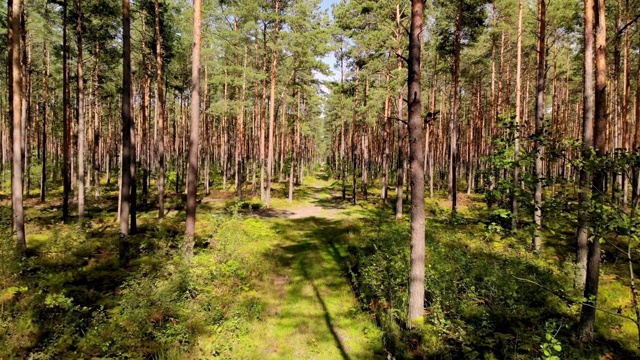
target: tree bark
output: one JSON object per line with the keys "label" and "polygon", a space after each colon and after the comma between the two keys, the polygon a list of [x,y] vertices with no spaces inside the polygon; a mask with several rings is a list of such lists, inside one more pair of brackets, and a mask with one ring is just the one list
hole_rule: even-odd
{"label": "tree bark", "polygon": [[[593,138],[595,111],[595,84],[594,71],[595,67],[594,62],[595,43],[594,22],[594,0],[585,0],[584,11],[584,75],[583,122],[582,145],[582,157],[586,160],[589,156],[594,144]],[[575,287],[581,289],[584,287],[586,281],[588,246],[590,219],[588,207],[590,189],[591,175],[583,165],[580,171],[579,211],[578,218],[577,241],[577,252],[576,256],[577,268],[577,272],[575,282]]]}
{"label": "tree bark", "polygon": [[[640,52],[638,55],[638,61],[639,67],[637,70],[636,93],[635,110],[635,128],[633,142],[634,152],[635,150],[636,154],[640,152]],[[634,179],[633,183],[632,202],[632,208],[637,209],[640,198],[640,168],[636,167],[633,172]],[[638,42],[640,45],[640,32],[638,32]]]}
{"label": "tree bark", "polygon": [[78,124],[77,131],[78,151],[77,158],[78,166],[77,179],[78,193],[77,198],[78,204],[78,218],[81,219],[84,217],[85,205],[85,199],[84,178],[85,174],[84,165],[84,153],[86,140],[85,129],[85,122],[84,109],[85,105],[84,92],[84,72],[83,59],[82,16],[82,0],[76,0],[76,13],[77,18],[76,25],[77,47],[77,120]]}
{"label": "tree bark", "polygon": [[64,0],[63,5],[63,221],[66,222],[69,220],[69,200],[71,189],[71,126],[69,72],[69,63],[68,58],[69,54],[68,33],[68,7],[67,0]]}
{"label": "tree bark", "polygon": [[535,251],[539,251],[541,247],[542,215],[542,187],[543,165],[543,158],[545,134],[544,124],[545,104],[546,68],[546,0],[538,0],[538,15],[537,72],[535,114],[535,154],[534,177],[535,181],[534,198],[534,211],[533,215],[535,229],[534,227],[533,246]]}
{"label": "tree bark", "polygon": [[160,29],[160,13],[159,0],[154,0],[155,20],[154,30],[155,32],[156,68],[156,97],[155,106],[156,110],[157,138],[156,137],[158,178],[157,182],[158,202],[158,217],[163,219],[164,215],[165,175],[165,155],[164,136],[165,132],[164,128],[165,120],[165,96],[163,72],[164,61],[163,60],[162,37]]}
{"label": "tree bark", "polygon": [[270,208],[273,170],[274,151],[275,111],[277,76],[277,72],[279,53],[277,49],[280,23],[279,10],[280,2],[279,0],[275,0],[275,10],[276,18],[274,32],[274,48],[272,54],[271,76],[269,106],[269,131],[268,138],[267,171],[266,198],[265,202],[266,208]]}
{"label": "tree bark", "polygon": [[194,9],[193,24],[194,38],[192,56],[192,71],[191,98],[192,102],[191,111],[191,124],[189,144],[187,187],[186,222],[185,256],[188,261],[193,255],[193,251],[195,236],[196,208],[199,158],[198,156],[200,111],[200,63],[201,41],[201,13],[202,5],[201,0],[194,0],[193,5]]}
{"label": "tree bark", "polygon": [[12,165],[11,172],[12,178],[11,182],[12,186],[12,211],[13,229],[18,252],[23,253],[27,248],[24,218],[23,195],[23,169],[22,144],[23,140],[22,125],[22,100],[23,94],[21,53],[20,42],[22,29],[21,16],[24,1],[21,0],[8,0],[8,39],[10,62],[10,70],[9,74],[10,78],[10,114],[12,130],[11,132],[12,142]]}
{"label": "tree bark", "polygon": [[460,70],[461,37],[462,29],[462,7],[459,3],[456,18],[456,25],[454,37],[454,54],[452,72],[451,95],[451,110],[449,125],[450,142],[449,149],[449,195],[451,202],[452,215],[455,215],[457,211],[457,170],[458,158],[457,131],[458,93]]}
{"label": "tree bark", "polygon": [[132,114],[131,95],[131,57],[130,0],[123,0],[123,67],[122,90],[121,116],[122,120],[122,139],[121,162],[121,175],[120,198],[121,206],[119,215],[120,233],[120,258],[126,261],[128,254],[127,238],[130,232],[129,221],[131,206],[131,161],[132,157],[131,140]]}
{"label": "tree bark", "polygon": [[47,128],[49,112],[49,108],[48,104],[49,100],[48,95],[48,80],[50,72],[49,59],[49,51],[45,42],[43,49],[43,55],[44,69],[42,82],[43,92],[43,109],[42,132],[42,138],[41,169],[40,202],[44,202],[46,199],[47,165]]}
{"label": "tree bark", "polygon": [[[606,155],[605,138],[607,119],[607,108],[606,87],[607,83],[606,70],[606,47],[607,43],[606,34],[606,19],[605,0],[595,0],[595,29],[596,33],[595,44],[596,67],[595,112],[593,135],[594,133],[594,145],[597,159],[602,159]],[[579,327],[582,341],[593,341],[595,333],[595,322],[598,290],[601,246],[598,235],[594,240],[589,242],[588,249],[586,280],[584,291],[585,302],[582,307]],[[597,165],[592,182],[592,202],[596,204],[602,204],[604,192],[604,183],[607,173],[602,166]]]}
{"label": "tree bark", "polygon": [[410,143],[411,199],[411,270],[409,286],[409,308],[408,312],[409,328],[422,322],[424,306],[425,258],[425,223],[424,200],[424,134],[423,121],[421,115],[420,61],[422,24],[423,24],[423,10],[424,4],[422,0],[412,0],[411,21],[409,40],[408,79],[408,110],[409,116],[408,120]]}
{"label": "tree bark", "polygon": [[519,163],[520,159],[520,148],[519,129],[521,121],[521,109],[522,87],[522,34],[523,0],[519,0],[518,5],[518,16],[516,68],[516,94],[514,134],[514,158],[513,181],[513,188],[511,202],[512,222],[511,226],[512,230],[516,230],[518,226],[518,198],[520,185],[519,176],[520,167]]}

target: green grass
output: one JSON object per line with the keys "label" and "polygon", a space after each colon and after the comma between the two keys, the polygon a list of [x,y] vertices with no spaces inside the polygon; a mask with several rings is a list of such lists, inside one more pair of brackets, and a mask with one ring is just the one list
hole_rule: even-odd
{"label": "green grass", "polygon": [[[267,220],[251,220],[255,225],[267,223],[276,236],[261,238],[269,242],[266,251],[261,253],[262,261],[268,269],[255,285],[254,293],[265,308],[265,315],[250,322],[222,355],[236,359],[372,359],[379,355],[381,348],[381,335],[371,318],[361,311],[344,273],[343,262],[345,247],[349,242],[350,227],[340,221],[315,218],[288,220],[281,219]],[[228,339],[213,337],[205,337],[199,341],[203,355],[221,345]]]}

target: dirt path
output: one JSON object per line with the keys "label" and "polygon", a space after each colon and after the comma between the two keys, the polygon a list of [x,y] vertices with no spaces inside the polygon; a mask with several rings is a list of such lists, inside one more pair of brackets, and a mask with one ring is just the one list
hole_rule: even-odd
{"label": "dirt path", "polygon": [[294,206],[281,209],[262,209],[254,214],[258,217],[265,218],[305,219],[313,217],[329,219],[335,219],[344,211],[341,208],[318,205],[322,203],[330,203],[333,196],[330,190],[329,193],[323,183],[317,182],[308,187],[313,193],[312,197],[306,200],[307,203],[301,206]]}

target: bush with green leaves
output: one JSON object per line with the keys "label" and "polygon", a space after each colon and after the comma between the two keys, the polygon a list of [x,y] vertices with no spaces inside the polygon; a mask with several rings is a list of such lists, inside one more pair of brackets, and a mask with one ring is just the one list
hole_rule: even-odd
{"label": "bush with green leaves", "polygon": [[76,224],[55,227],[48,238],[30,243],[30,252],[22,258],[13,258],[8,254],[15,246],[11,239],[9,227],[0,226],[0,236],[6,228],[8,236],[0,238],[0,249],[3,259],[14,259],[1,262],[2,280],[0,284],[0,358],[60,359],[65,358],[109,358],[114,359],[183,358],[192,352],[199,336],[203,334],[219,334],[222,343],[241,331],[247,320],[262,316],[265,307],[250,296],[253,274],[260,273],[261,258],[246,258],[239,249],[254,240],[255,233],[264,229],[254,229],[255,224],[236,216],[209,215],[208,222],[212,228],[203,229],[193,261],[188,264],[183,261],[181,253],[182,232],[176,228],[179,224],[169,219],[131,237],[131,244],[136,247],[136,255],[125,267],[117,261],[117,238],[99,237]]}
{"label": "bush with green leaves", "polygon": [[486,244],[473,236],[478,229],[463,231],[446,223],[429,222],[426,243],[425,326],[419,329],[420,346],[411,345],[416,332],[401,331],[405,322],[407,301],[410,240],[408,223],[386,223],[366,234],[362,244],[351,249],[350,269],[354,285],[364,304],[368,304],[377,314],[388,336],[400,337],[393,343],[404,348],[394,350],[397,358],[420,356],[450,359],[467,358],[471,359],[494,358],[529,358],[544,355],[542,346],[547,329],[538,324],[568,316],[565,302],[536,285],[522,280],[532,278],[550,288],[563,289],[568,285],[568,279],[539,265],[534,258],[526,256],[527,251],[518,239],[503,239],[510,252],[500,254],[485,248]]}

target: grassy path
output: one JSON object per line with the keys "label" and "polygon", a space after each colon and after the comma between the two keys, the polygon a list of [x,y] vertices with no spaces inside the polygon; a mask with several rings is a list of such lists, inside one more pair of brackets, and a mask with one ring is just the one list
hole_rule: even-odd
{"label": "grassy path", "polygon": [[328,194],[320,183],[313,187],[312,202],[285,209],[278,209],[264,217],[248,220],[265,222],[278,235],[266,240],[271,242],[269,248],[263,255],[271,264],[269,274],[265,274],[256,284],[257,294],[266,305],[266,316],[250,323],[246,331],[238,339],[230,354],[233,359],[370,359],[383,358],[381,333],[370,316],[362,312],[349,284],[345,267],[346,248],[357,225],[348,220],[338,219],[340,210],[316,205],[316,201],[326,199]]}
{"label": "grassy path", "polygon": [[344,252],[343,242],[348,230],[338,221],[313,217],[300,219],[274,221],[273,225],[282,236],[274,245],[270,253],[278,271],[267,278],[264,295],[269,301],[267,318],[250,325],[250,331],[239,340],[245,344],[234,355],[239,358],[306,359],[370,359],[375,357],[375,350],[381,346],[380,334],[372,320],[360,311],[356,300],[350,288],[342,267]]}

